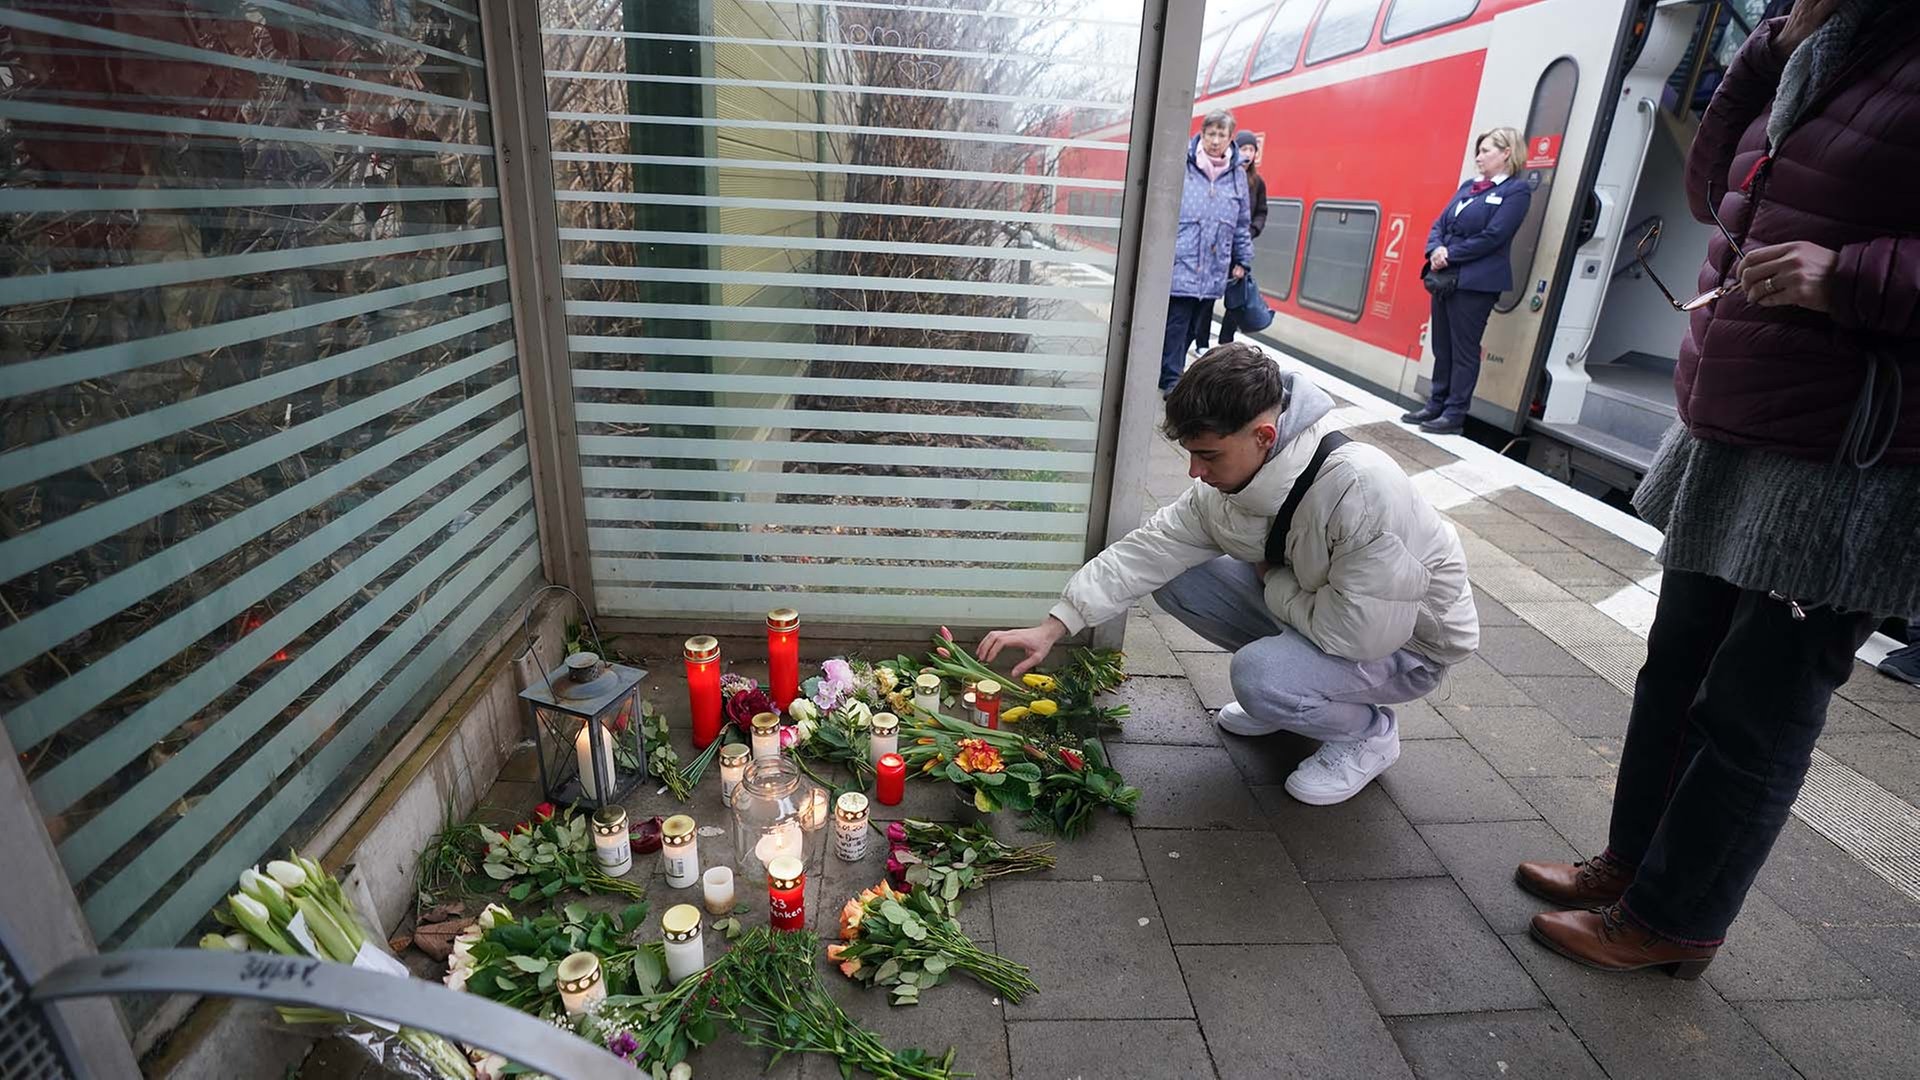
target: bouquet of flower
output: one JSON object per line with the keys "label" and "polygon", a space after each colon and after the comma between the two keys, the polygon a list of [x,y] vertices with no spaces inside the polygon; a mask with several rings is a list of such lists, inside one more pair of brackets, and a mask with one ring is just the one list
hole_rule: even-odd
{"label": "bouquet of flower", "polygon": [[[639,746],[632,746],[616,732],[616,753],[632,754],[644,746],[646,771],[661,780],[671,794],[684,803],[691,798],[692,784],[680,769],[678,753],[671,744],[666,716],[647,700],[642,706],[641,721],[637,728],[638,738],[633,740]],[[623,759],[619,762],[623,767],[638,768],[637,759],[633,762]]]}
{"label": "bouquet of flower", "polygon": [[910,767],[917,767],[918,774],[947,780],[972,793],[975,807],[985,813],[1007,808],[1027,814],[1027,823],[1032,829],[1069,837],[1077,835],[1088,825],[1095,807],[1103,805],[1131,816],[1141,794],[1109,766],[1098,740],[1087,738],[1076,747],[1065,738],[1033,737],[1008,729],[988,729],[940,715],[902,724],[902,753]]}
{"label": "bouquet of flower", "polygon": [[610,993],[628,993],[637,983],[656,982],[665,965],[658,945],[633,945],[627,940],[645,922],[647,904],[633,903],[617,914],[591,913],[580,903],[570,903],[559,913],[518,919],[499,905],[489,905],[473,926],[456,937],[444,984],[549,1019],[561,1014],[561,1001],[555,986],[559,962],[573,952],[588,951],[597,955]]}
{"label": "bouquet of flower", "polygon": [[687,1059],[693,1051],[716,1040],[723,1022],[752,1046],[771,1050],[775,1061],[788,1053],[821,1053],[836,1057],[844,1076],[859,1070],[882,1080],[954,1080],[951,1049],[940,1059],[917,1049],[893,1051],[848,1016],[821,983],[816,963],[819,939],[810,932],[776,932],[764,926],[744,934],[734,948],[709,965],[705,972],[672,988],[610,998],[573,1022],[577,1033],[602,1044],[655,1080],[689,1080],[694,1073]]}
{"label": "bouquet of flower", "polygon": [[[215,915],[215,919],[235,931],[228,934],[209,933],[200,940],[200,947],[217,950],[270,952],[372,968],[406,977],[400,963],[371,945],[339,882],[312,860],[292,852],[287,860],[270,861],[264,874],[251,867],[240,874],[239,889]],[[438,1035],[403,1026],[394,1037],[402,1047],[442,1080],[473,1080],[474,1073],[466,1057],[452,1043]],[[278,1011],[288,1023],[325,1023],[364,1026],[342,1014],[325,1009],[282,1006]],[[387,1036],[365,1032],[355,1032],[356,1039],[367,1043]]]}
{"label": "bouquet of flower", "polygon": [[1017,848],[999,841],[985,825],[950,826],[929,821],[910,819],[888,823],[884,830],[891,848],[887,864],[890,880],[896,888],[922,888],[943,900],[953,913],[960,909],[963,892],[982,886],[993,878],[1020,872],[1050,868],[1055,864],[1051,843]]}
{"label": "bouquet of flower", "polygon": [[596,864],[588,834],[588,820],[582,815],[559,820],[551,803],[543,803],[535,808],[533,819],[503,833],[481,825],[478,830],[487,846],[482,868],[489,878],[512,885],[502,885],[507,896],[516,901],[524,901],[536,893],[549,900],[568,887],[588,893],[621,894],[637,900],[645,898],[645,889],[637,883],[605,874]]}
{"label": "bouquet of flower", "polygon": [[848,901],[840,913],[840,943],[828,946],[826,955],[850,978],[863,983],[891,987],[891,1005],[917,1005],[921,991],[945,981],[950,970],[961,970],[1015,1004],[1026,994],[1038,991],[1025,967],[978,948],[961,930],[944,902],[928,888],[902,893],[883,881]]}
{"label": "bouquet of flower", "polygon": [[1086,736],[1104,728],[1116,728],[1129,711],[1126,705],[1100,706],[1096,697],[1125,681],[1124,656],[1116,650],[1075,648],[1068,651],[1066,664],[1055,674],[1029,673],[1016,680],[995,672],[954,641],[950,630],[943,626],[935,637],[927,663],[945,678],[966,683],[990,679],[1002,684],[1002,723],[1029,721],[1035,732],[1060,736],[1075,733]]}
{"label": "bouquet of flower", "polygon": [[[872,709],[858,697],[848,697],[823,716],[811,697],[795,698],[789,707],[789,716],[797,718],[792,728],[782,728],[782,746],[789,746],[785,733],[790,729],[797,733],[793,745],[801,751],[795,755],[796,763],[806,768],[800,759],[803,755],[823,762],[844,764],[853,772],[856,785],[864,787],[872,780],[875,770],[870,760],[869,743]],[[835,787],[807,769],[811,777],[828,788]]]}

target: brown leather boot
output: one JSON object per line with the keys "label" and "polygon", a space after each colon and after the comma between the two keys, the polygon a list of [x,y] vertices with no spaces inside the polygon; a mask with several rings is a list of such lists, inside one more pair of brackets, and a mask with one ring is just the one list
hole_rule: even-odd
{"label": "brown leather boot", "polygon": [[1607,971],[1628,971],[1651,967],[1666,967],[1672,977],[1688,980],[1698,979],[1717,952],[1717,947],[1688,946],[1665,939],[1629,920],[1617,903],[1601,910],[1544,912],[1532,917],[1531,936],[1556,952],[1583,965]]}
{"label": "brown leather boot", "polygon": [[1632,882],[1634,874],[1632,869],[1603,853],[1593,859],[1572,863],[1530,861],[1521,863],[1516,869],[1514,880],[1524,890],[1551,903],[1570,908],[1595,908],[1608,906],[1618,901]]}

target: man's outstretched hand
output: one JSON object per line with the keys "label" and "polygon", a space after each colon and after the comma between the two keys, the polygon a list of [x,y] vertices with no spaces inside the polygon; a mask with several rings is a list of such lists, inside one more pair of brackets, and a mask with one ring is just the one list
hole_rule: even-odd
{"label": "man's outstretched hand", "polygon": [[1067,627],[1057,618],[1050,615],[1042,624],[1027,628],[991,631],[983,638],[979,647],[979,660],[990,665],[1004,648],[1016,648],[1026,656],[1011,671],[1016,679],[1045,660],[1054,644],[1067,633]]}

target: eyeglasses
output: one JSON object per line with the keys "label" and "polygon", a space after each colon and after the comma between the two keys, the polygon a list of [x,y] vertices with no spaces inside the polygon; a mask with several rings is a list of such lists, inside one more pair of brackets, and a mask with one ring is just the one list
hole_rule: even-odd
{"label": "eyeglasses", "polygon": [[[1657,248],[1662,226],[1656,220],[1636,246],[1635,263],[1659,289],[1667,301],[1676,311],[1691,312],[1707,305],[1719,298],[1743,287],[1738,279],[1726,282],[1715,288],[1685,301],[1679,300],[1654,272],[1648,260]],[[1713,186],[1708,185],[1706,206],[1710,216],[1735,254],[1736,262],[1745,256],[1743,249],[1716,214]]]}

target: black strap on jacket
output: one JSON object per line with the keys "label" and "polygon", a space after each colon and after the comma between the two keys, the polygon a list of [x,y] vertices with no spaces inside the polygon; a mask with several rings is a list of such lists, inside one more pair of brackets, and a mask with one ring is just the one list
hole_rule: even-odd
{"label": "black strap on jacket", "polygon": [[1273,566],[1286,565],[1285,548],[1287,535],[1299,506],[1332,452],[1353,440],[1340,431],[1332,431],[1323,437],[1305,469],[1296,480],[1288,496],[1280,508],[1266,542],[1265,555],[1267,563]]}

